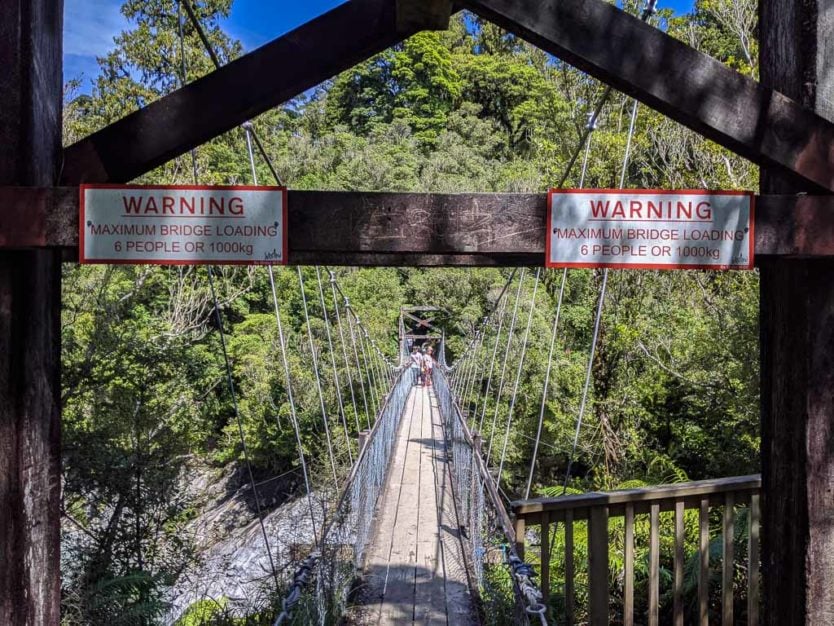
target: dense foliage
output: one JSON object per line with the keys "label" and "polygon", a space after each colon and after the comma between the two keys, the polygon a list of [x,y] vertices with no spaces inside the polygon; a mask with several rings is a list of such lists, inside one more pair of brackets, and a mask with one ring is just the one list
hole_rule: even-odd
{"label": "dense foliage", "polygon": [[[64,582],[66,624],[149,623],[164,613],[164,591],[195,556],[183,528],[195,514],[186,480],[195,467],[239,466],[243,458],[205,270],[190,268],[122,267],[67,267],[64,272],[63,363],[65,510],[71,535]],[[421,33],[254,122],[284,184],[300,189],[451,191],[542,191],[558,183],[603,87],[595,81],[495,27],[464,14],[444,33]],[[616,272],[612,274],[595,363],[591,405],[576,454],[572,484],[577,489],[612,488],[633,480],[650,483],[749,473],[758,467],[758,278],[754,273]],[[273,505],[298,495],[301,485],[268,277],[265,270],[215,271],[248,455],[259,479],[290,475],[274,483]],[[127,1],[122,8],[132,27],[115,39],[113,51],[102,59],[91,95],[76,95],[78,83],[68,85],[64,137],[68,144],[172,90],[181,83],[183,60],[190,81],[212,68],[193,29],[185,23],[185,46],[179,47],[177,5],[173,0]],[[387,355],[396,359],[399,306],[411,303],[446,307],[449,361],[459,355],[510,274],[504,270],[339,269],[341,286]],[[565,479],[600,285],[598,273],[577,270],[569,274],[533,491],[542,494]],[[645,107],[639,115],[625,187],[751,189],[757,184],[753,167]],[[522,496],[532,451],[561,272],[542,272],[526,352],[517,331],[510,352],[508,380],[523,353],[525,362],[501,479],[506,492]],[[748,1],[699,0],[692,15],[677,17],[662,13],[659,26],[743,72],[755,75],[756,45]],[[285,322],[304,450],[317,469],[327,465],[297,273],[289,269],[276,272],[276,293]],[[615,95],[592,138],[586,187],[617,187],[625,149],[630,100]],[[200,183],[250,183],[251,177],[242,133],[230,132],[195,151]],[[226,60],[243,52],[219,27],[232,0],[206,0],[197,7],[212,41]],[[142,177],[140,182],[191,183],[191,156],[185,155]],[[316,346],[325,342],[314,268],[304,269]],[[488,404],[483,435],[503,437],[506,410]],[[529,272],[521,288],[520,321],[532,303],[533,277]],[[339,463],[348,465],[346,439],[336,440]],[[331,388],[327,400],[337,430],[336,399]],[[258,179],[271,182],[269,168],[259,161]],[[577,185],[580,170],[573,169],[566,186]]]}

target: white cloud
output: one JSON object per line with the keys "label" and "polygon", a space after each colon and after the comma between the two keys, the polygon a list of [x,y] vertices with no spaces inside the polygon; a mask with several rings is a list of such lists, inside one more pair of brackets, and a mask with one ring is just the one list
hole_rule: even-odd
{"label": "white cloud", "polygon": [[121,0],[65,0],[64,7],[64,53],[83,56],[102,56],[113,47],[113,37],[127,27],[127,21],[120,12]]}

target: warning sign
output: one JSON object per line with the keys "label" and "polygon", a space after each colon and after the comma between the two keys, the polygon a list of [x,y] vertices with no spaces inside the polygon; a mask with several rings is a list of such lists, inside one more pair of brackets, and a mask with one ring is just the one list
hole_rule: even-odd
{"label": "warning sign", "polygon": [[287,196],[285,188],[273,187],[82,185],[80,192],[80,263],[181,265],[186,264],[285,264],[287,260]]}
{"label": "warning sign", "polygon": [[753,217],[753,195],[745,192],[703,191],[589,190],[552,190],[548,199],[546,262],[547,267],[597,267],[643,269],[752,269],[754,248]]}

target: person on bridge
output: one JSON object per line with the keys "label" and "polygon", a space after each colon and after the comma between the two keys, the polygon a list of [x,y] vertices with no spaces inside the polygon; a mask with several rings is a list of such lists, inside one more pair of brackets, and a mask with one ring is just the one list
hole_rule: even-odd
{"label": "person on bridge", "polygon": [[421,354],[417,345],[413,344],[410,357],[411,361],[411,368],[413,372],[414,383],[415,385],[422,384],[423,375],[422,371],[423,359],[423,355]]}
{"label": "person on bridge", "polygon": [[433,349],[430,345],[423,356],[423,366],[424,378],[427,386],[432,386],[432,373],[434,366]]}

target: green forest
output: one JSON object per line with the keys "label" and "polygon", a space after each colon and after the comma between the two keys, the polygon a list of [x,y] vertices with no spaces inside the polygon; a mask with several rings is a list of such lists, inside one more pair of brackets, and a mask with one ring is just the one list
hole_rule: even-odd
{"label": "green forest", "polygon": [[[169,616],[168,589],[202,558],[190,531],[202,509],[191,483],[198,476],[230,476],[235,487],[246,487],[246,459],[256,479],[266,485],[263,506],[270,510],[295,502],[303,492],[268,271],[263,268],[215,268],[213,274],[222,317],[218,323],[206,268],[137,266],[65,266],[63,272],[62,353],[63,447],[63,624],[155,624]],[[493,25],[466,13],[453,17],[449,31],[421,33],[252,121],[282,183],[293,189],[438,192],[543,192],[559,183],[605,86]],[[587,411],[572,466],[571,493],[749,474],[759,471],[758,273],[615,271],[609,277]],[[329,269],[377,345],[392,363],[399,358],[398,325],[401,305],[442,306],[447,360],[456,362],[511,275],[510,269],[312,268],[275,269],[275,294],[282,315],[302,442],[317,488],[329,480],[328,458],[309,354],[327,344],[318,281],[332,316]],[[81,76],[65,87],[64,140],[66,146],[214,69],[194,29],[184,20],[182,46],[178,6],[174,0],[126,0],[121,9],[130,27],[116,37],[88,94],[80,92]],[[558,495],[569,463],[602,278],[601,271],[572,270],[568,274],[546,402],[541,448],[534,474],[533,495]],[[757,168],[647,108],[639,107],[624,188],[753,190],[757,187]],[[522,316],[535,306],[501,484],[510,499],[523,497],[532,454],[562,271],[542,271],[534,300],[534,270],[528,270],[521,285]],[[756,76],[755,2],[751,0],[698,0],[692,13],[682,16],[660,9],[654,25],[749,76]],[[199,184],[252,184],[245,133],[237,129],[133,182],[183,184]],[[616,92],[605,107],[590,140],[585,188],[616,188],[620,183],[633,101]],[[278,598],[268,597],[248,616],[225,616],[224,601],[194,605],[177,624],[270,624]],[[233,0],[202,0],[195,7],[223,63],[244,54],[243,47],[220,28]],[[369,417],[354,414],[347,388],[342,393],[350,437],[334,438],[339,473],[348,471],[357,423]],[[341,433],[335,392],[329,385],[326,400],[331,430]],[[257,179],[263,184],[277,183],[266,162],[256,159]],[[230,394],[221,341],[228,353],[236,396]],[[522,352],[519,331],[509,357],[510,372]],[[578,187],[581,170],[574,166],[564,186]],[[310,326],[305,319],[300,279],[310,308]],[[638,13],[636,2],[626,0],[624,9]]]}

